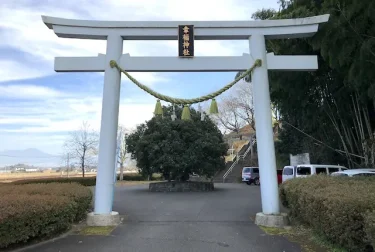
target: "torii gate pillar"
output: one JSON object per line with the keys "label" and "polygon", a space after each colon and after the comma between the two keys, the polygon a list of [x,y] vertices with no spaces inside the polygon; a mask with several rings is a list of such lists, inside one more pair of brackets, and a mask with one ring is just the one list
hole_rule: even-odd
{"label": "torii gate pillar", "polygon": [[[108,173],[109,168],[117,166],[115,157],[116,155],[117,140],[120,95],[121,73],[115,68],[111,68],[108,63],[105,67],[104,84],[103,91],[101,124],[100,133],[99,152],[98,167],[105,167],[108,169],[98,169],[96,186],[95,191],[95,214],[107,214],[112,212],[112,202],[114,190],[113,179],[114,181],[114,175],[112,171]],[[118,60],[123,51],[123,40],[121,36],[117,35],[111,35],[107,37],[106,60],[108,62],[112,59]],[[107,196],[111,194],[111,198]]]}
{"label": "torii gate pillar", "polygon": [[[261,198],[263,214],[279,214],[279,203],[278,188],[275,156],[274,141],[272,127],[272,115],[270,114],[271,108],[267,63],[265,37],[262,35],[253,35],[249,38],[250,44],[250,52],[253,58],[262,60],[262,66],[254,69],[252,76],[255,117],[257,144],[260,179],[261,183],[260,184],[262,195],[268,195]],[[262,179],[262,177],[267,177],[267,179]]]}
{"label": "torii gate pillar", "polygon": [[[262,213],[257,213],[256,224],[270,226],[282,226],[285,219],[283,214],[280,214],[274,145],[272,126],[268,74],[268,70],[303,71],[310,71],[318,69],[317,56],[302,56],[298,55],[282,56],[266,53],[265,40],[308,37],[312,36],[317,32],[319,24],[328,21],[330,15],[323,15],[313,17],[297,19],[253,21],[195,21],[191,22],[161,21],[144,22],[132,21],[94,21],[66,19],[42,16],[44,23],[60,37],[68,38],[91,39],[107,40],[106,55],[100,54],[96,57],[55,57],[55,72],[105,72],[103,94],[99,152],[99,164],[97,177],[94,212],[89,214],[87,221],[89,225],[115,225],[120,219],[118,213],[112,211],[112,203],[114,188],[114,173],[119,106],[120,84],[120,73],[109,65],[110,60],[116,60],[121,68],[125,69],[129,72],[196,72],[243,71],[248,69],[256,59],[262,59],[262,66],[255,69],[252,76],[256,122],[262,205]],[[181,58],[177,57],[132,57],[128,54],[122,54],[122,46],[123,40],[178,40],[178,26],[189,23],[194,26],[194,40],[250,40],[250,54],[243,54],[242,56]]]}

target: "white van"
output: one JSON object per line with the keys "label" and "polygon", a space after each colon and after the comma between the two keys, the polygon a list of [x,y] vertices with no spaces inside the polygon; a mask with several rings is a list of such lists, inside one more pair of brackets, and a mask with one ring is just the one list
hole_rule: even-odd
{"label": "white van", "polygon": [[338,177],[336,176],[345,177],[351,177],[366,176],[364,177],[371,176],[375,176],[375,169],[371,169],[366,168],[362,169],[350,169],[343,171],[335,172],[330,175],[333,176]]}
{"label": "white van", "polygon": [[292,178],[301,177],[305,177],[316,174],[323,174],[321,173],[328,175],[333,173],[334,172],[342,171],[347,170],[347,168],[343,166],[335,165],[326,165],[306,164],[301,164],[303,165],[291,166],[285,166],[283,170],[282,180],[283,182]]}
{"label": "white van", "polygon": [[295,178],[296,171],[296,167],[298,166],[286,166],[283,168],[282,175],[282,182],[284,182],[290,179]]}

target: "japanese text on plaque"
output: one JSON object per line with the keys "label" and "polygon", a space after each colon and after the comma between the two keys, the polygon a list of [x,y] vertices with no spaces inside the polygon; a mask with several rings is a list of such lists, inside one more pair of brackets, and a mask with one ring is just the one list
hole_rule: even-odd
{"label": "japanese text on plaque", "polygon": [[193,57],[194,55],[194,26],[192,25],[179,25],[179,32],[178,36],[179,44],[179,56],[182,57]]}

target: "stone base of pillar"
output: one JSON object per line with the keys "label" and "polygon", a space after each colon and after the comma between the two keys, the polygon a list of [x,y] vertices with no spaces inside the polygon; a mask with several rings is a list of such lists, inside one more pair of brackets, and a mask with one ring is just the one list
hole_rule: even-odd
{"label": "stone base of pillar", "polygon": [[256,216],[255,220],[255,224],[259,226],[272,227],[279,228],[283,228],[289,225],[289,221],[288,217],[286,213],[282,213],[278,215],[269,215],[261,213],[257,213]]}
{"label": "stone base of pillar", "polygon": [[121,221],[120,216],[118,212],[112,212],[109,214],[96,214],[93,212],[92,212],[87,215],[87,221],[86,221],[88,226],[117,226]]}

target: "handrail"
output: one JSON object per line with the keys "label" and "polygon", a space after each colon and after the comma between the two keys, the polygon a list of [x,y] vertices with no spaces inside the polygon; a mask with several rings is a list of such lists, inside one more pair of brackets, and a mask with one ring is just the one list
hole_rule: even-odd
{"label": "handrail", "polygon": [[237,165],[239,159],[238,157],[234,163],[233,161],[233,163],[226,172],[223,176],[223,181],[224,183],[226,178],[233,169],[235,166],[236,165]]}
{"label": "handrail", "polygon": [[249,146],[248,148],[242,156],[243,156],[243,158],[247,156],[247,154],[250,152],[252,145],[253,147],[256,141],[256,139],[252,139],[252,141]]}
{"label": "handrail", "polygon": [[236,155],[237,159],[236,157],[235,163],[234,161],[233,163],[225,173],[223,176],[223,182],[225,182],[226,177],[232,172],[233,168],[237,165],[239,160],[242,159],[244,159],[250,151],[253,145],[255,144],[256,140],[257,139],[253,139],[249,144],[249,147],[248,147],[243,155],[238,155],[238,156]]}

